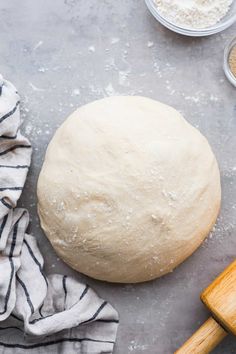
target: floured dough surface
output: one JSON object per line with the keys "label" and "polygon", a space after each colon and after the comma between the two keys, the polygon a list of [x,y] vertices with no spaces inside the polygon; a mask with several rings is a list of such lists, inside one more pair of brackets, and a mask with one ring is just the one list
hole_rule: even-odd
{"label": "floured dough surface", "polygon": [[94,278],[114,282],[138,282],[145,281],[158,277],[171,271],[193,253],[210,231],[216,220],[220,205],[221,192],[219,171],[216,160],[207,141],[200,132],[184,120],[180,113],[168,106],[147,98],[118,96],[96,101],[80,108],[71,115],[57,131],[49,145],[38,183],[38,209],[42,226],[53,247],[61,258],[73,268]]}

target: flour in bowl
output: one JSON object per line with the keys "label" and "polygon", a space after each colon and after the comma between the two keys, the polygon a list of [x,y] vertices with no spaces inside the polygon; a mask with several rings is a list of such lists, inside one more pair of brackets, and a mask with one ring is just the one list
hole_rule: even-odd
{"label": "flour in bowl", "polygon": [[190,28],[206,28],[214,25],[222,19],[228,12],[233,0],[154,0],[156,4],[159,11],[160,15],[177,25]]}

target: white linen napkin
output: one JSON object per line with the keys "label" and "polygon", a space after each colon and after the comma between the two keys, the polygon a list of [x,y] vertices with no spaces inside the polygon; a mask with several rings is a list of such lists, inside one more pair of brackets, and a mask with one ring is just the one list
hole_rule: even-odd
{"label": "white linen napkin", "polygon": [[9,354],[13,352],[20,353],[27,349],[27,353],[54,353],[71,354],[75,353],[88,354],[112,353],[115,341],[118,324],[118,314],[110,304],[98,297],[90,287],[64,275],[55,274],[48,276],[44,275],[43,266],[44,261],[34,237],[26,233],[29,220],[27,209],[15,208],[22,191],[30,164],[32,148],[28,140],[22,136],[19,129],[20,123],[19,96],[14,86],[0,76],[0,353]]}

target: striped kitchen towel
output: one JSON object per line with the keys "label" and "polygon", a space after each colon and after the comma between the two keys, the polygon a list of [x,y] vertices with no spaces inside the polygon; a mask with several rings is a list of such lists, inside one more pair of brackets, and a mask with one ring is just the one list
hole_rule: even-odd
{"label": "striped kitchen towel", "polygon": [[19,96],[14,86],[0,76],[0,353],[8,354],[13,353],[21,353],[26,350],[30,353],[60,353],[64,354],[82,353],[87,354],[112,353],[115,341],[118,324],[118,314],[110,304],[98,297],[88,285],[82,284],[72,278],[57,274],[46,276],[43,270],[43,259],[34,237],[26,233],[29,220],[27,209],[15,208],[22,191],[30,164],[32,148],[28,140],[22,136],[19,129],[20,123]]}

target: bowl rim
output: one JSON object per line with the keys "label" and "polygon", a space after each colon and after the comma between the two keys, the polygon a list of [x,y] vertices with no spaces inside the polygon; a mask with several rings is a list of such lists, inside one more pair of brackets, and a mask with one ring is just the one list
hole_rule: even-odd
{"label": "bowl rim", "polygon": [[233,74],[230,68],[228,60],[229,56],[230,53],[233,47],[236,46],[236,37],[235,37],[229,41],[225,47],[224,52],[224,62],[223,64],[224,72],[227,78],[232,85],[236,87],[236,78]]}
{"label": "bowl rim", "polygon": [[232,25],[236,20],[236,11],[234,15],[233,15],[227,20],[223,22],[221,22],[221,21],[214,25],[209,27],[205,28],[196,29],[177,25],[169,20],[160,15],[156,6],[154,2],[154,0],[145,0],[145,2],[149,10],[156,19],[158,21],[164,26],[173,31],[177,33],[182,34],[187,36],[198,37],[206,36],[218,33],[224,30]]}

